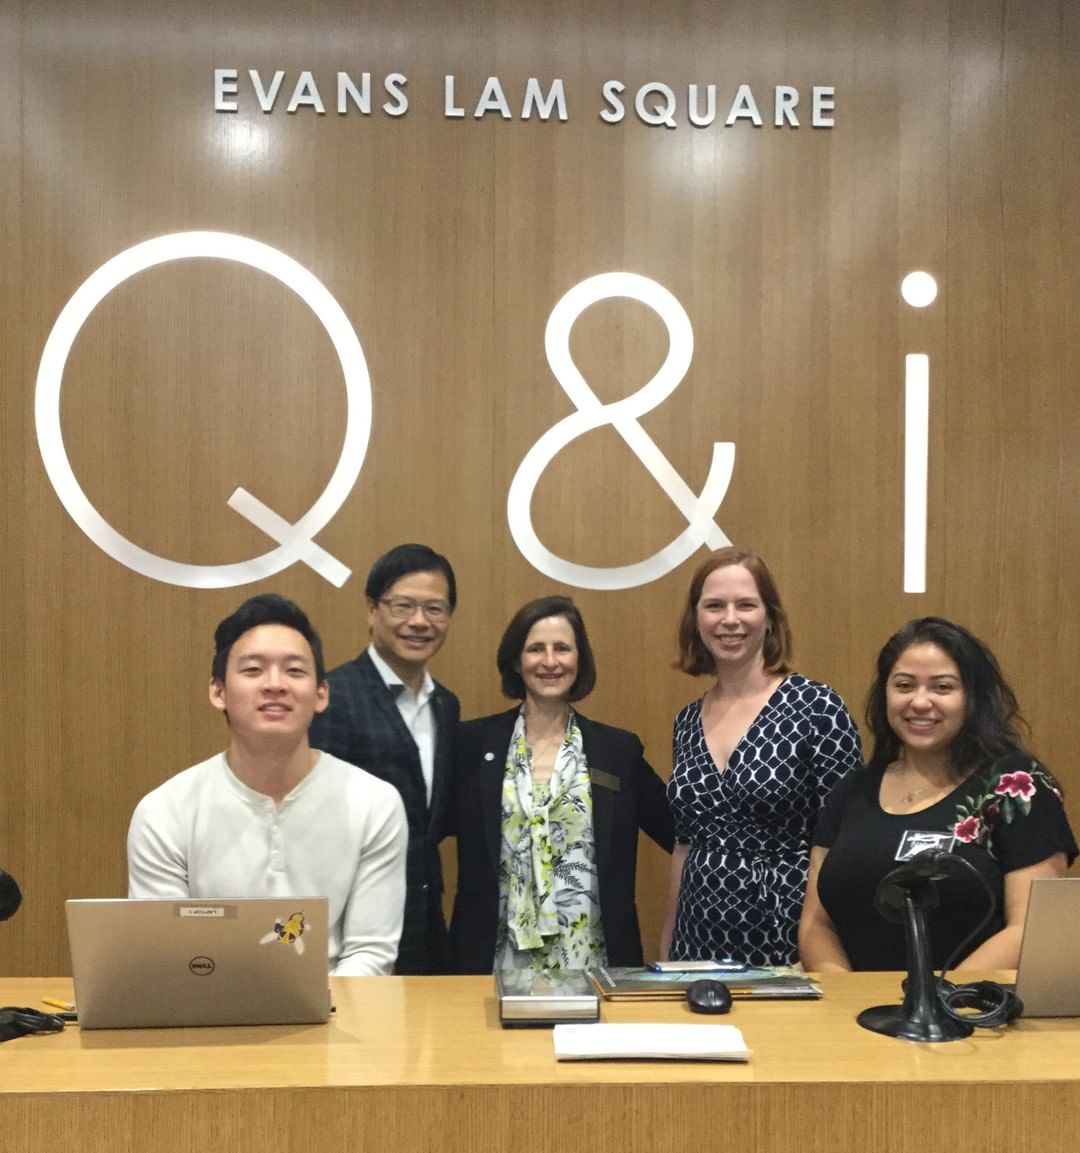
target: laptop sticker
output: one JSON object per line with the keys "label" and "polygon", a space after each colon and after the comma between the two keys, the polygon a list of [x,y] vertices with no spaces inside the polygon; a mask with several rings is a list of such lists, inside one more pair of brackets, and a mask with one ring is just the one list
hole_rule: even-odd
{"label": "laptop sticker", "polygon": [[274,929],[260,938],[260,944],[267,944],[276,942],[287,945],[292,944],[298,954],[303,954],[305,946],[302,938],[305,928],[305,917],[302,911],[292,913],[288,918],[277,917],[274,923]]}

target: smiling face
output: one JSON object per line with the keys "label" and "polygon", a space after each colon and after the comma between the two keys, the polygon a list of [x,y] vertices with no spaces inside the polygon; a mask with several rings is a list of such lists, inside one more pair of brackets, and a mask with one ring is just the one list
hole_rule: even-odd
{"label": "smiling face", "polygon": [[528,632],[520,658],[520,671],[527,697],[537,701],[566,700],[578,676],[578,650],[573,627],[565,616],[541,618]]}
{"label": "smiling face", "polygon": [[212,704],[226,715],[234,736],[242,738],[285,737],[293,740],[305,738],[313,716],[326,708],[328,701],[328,685],[317,681],[314,656],[307,640],[296,630],[284,625],[268,624],[251,629],[240,636],[229,651],[224,680],[211,679],[209,696]]}
{"label": "smiling face", "polygon": [[906,750],[922,756],[947,755],[966,720],[967,697],[957,664],[942,648],[930,642],[920,642],[910,646],[900,654],[889,675],[886,686],[886,708],[888,723]]}
{"label": "smiling face", "polygon": [[[368,599],[368,619],[372,644],[380,656],[405,683],[415,687],[422,680],[427,663],[441,649],[450,623],[449,586],[445,575],[439,571],[418,571],[405,575],[393,583],[378,601]],[[422,607],[435,604],[446,609],[434,619]],[[396,615],[405,601],[413,601],[412,611],[402,616]]]}
{"label": "smiling face", "polygon": [[725,667],[763,661],[762,650],[768,624],[768,614],[752,573],[742,564],[730,564],[716,569],[705,579],[697,608],[697,627],[700,638],[720,671]]}

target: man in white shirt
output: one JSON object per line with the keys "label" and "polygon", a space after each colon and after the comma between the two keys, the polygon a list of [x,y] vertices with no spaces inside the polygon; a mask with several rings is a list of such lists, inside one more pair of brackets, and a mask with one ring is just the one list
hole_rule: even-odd
{"label": "man in white shirt", "polygon": [[457,697],[430,675],[427,665],[444,643],[456,602],[456,580],[448,559],[422,544],[402,544],[388,551],[373,564],[365,588],[371,644],[363,653],[329,673],[331,700],[327,710],[312,724],[311,744],[359,766],[394,786],[402,797],[409,825],[405,921],[395,971],[401,975],[450,972],[447,932],[442,910],[442,874],[438,843],[448,831],[454,744],[460,711]]}
{"label": "man in white shirt", "polygon": [[144,898],[193,898],[325,896],[329,902],[331,971],[340,976],[391,973],[402,929],[408,828],[398,791],[364,771],[310,747],[308,733],[313,717],[327,708],[328,694],[320,639],[301,609],[283,597],[268,594],[251,598],[217,627],[209,694],[212,705],[223,713],[229,726],[229,749],[175,776],[144,797],[135,810],[128,834],[129,896]]}

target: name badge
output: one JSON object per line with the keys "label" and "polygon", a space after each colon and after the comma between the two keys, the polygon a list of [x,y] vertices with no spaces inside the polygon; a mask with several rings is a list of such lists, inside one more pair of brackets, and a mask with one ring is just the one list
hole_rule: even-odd
{"label": "name badge", "polygon": [[616,775],[594,768],[590,768],[589,771],[590,780],[592,784],[615,792],[621,791],[621,781]]}
{"label": "name badge", "polygon": [[939,849],[951,852],[955,844],[955,836],[949,832],[913,830],[908,829],[902,835],[894,859],[899,862],[907,861],[922,851],[930,849]]}

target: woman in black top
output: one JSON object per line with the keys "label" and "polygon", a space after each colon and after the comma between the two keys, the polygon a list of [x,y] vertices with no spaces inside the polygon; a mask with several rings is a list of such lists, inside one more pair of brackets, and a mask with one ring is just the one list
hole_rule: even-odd
{"label": "woman in black top", "polygon": [[[968,631],[941,618],[929,617],[910,622],[890,639],[880,653],[867,707],[867,720],[875,743],[870,764],[844,778],[829,797],[817,826],[799,935],[801,962],[810,970],[904,969],[906,962],[904,928],[883,919],[874,907],[874,894],[883,876],[920,849],[937,846],[966,858],[987,882],[997,898],[997,913],[958,965],[968,969],[1016,968],[1031,880],[1062,876],[1078,852],[1054,777],[1020,744],[1018,704],[990,650]],[[942,966],[984,915],[988,899],[978,880],[964,869],[938,884],[940,906],[930,914],[929,926],[935,967]]]}

